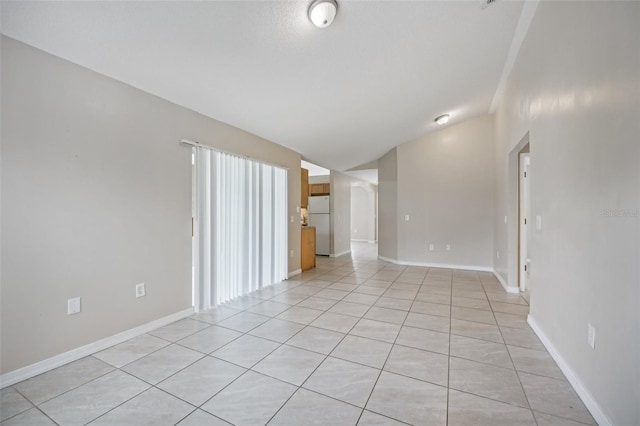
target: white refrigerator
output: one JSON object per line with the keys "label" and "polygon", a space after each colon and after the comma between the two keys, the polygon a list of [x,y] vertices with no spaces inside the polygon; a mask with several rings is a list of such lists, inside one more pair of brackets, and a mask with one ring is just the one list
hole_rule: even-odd
{"label": "white refrigerator", "polygon": [[309,199],[309,226],[312,226],[316,228],[316,255],[330,255],[330,196],[311,196]]}

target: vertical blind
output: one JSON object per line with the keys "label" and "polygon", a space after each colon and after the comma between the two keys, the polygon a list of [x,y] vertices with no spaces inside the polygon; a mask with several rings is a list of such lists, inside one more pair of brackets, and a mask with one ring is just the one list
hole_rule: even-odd
{"label": "vertical blind", "polygon": [[195,297],[198,308],[203,310],[280,281],[287,278],[287,242],[288,238],[287,221],[287,170],[282,168],[224,153],[202,148],[195,148],[195,194],[196,198],[194,235],[196,251],[195,260]]}

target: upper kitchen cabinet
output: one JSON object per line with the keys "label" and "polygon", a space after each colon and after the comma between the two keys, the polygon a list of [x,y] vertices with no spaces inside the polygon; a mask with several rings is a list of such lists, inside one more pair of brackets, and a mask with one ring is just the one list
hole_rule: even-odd
{"label": "upper kitchen cabinet", "polygon": [[301,201],[300,206],[305,209],[308,205],[309,190],[308,175],[309,173],[307,169],[301,168]]}
{"label": "upper kitchen cabinet", "polygon": [[311,196],[330,195],[330,184],[328,183],[319,183],[315,184],[310,184],[309,187],[309,195]]}

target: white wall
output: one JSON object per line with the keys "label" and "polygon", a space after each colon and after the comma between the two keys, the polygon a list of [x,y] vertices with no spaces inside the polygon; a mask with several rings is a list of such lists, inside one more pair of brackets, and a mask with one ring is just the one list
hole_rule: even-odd
{"label": "white wall", "polygon": [[[492,269],[493,231],[493,166],[494,126],[493,117],[488,115],[447,127],[418,139],[398,146],[397,150],[397,257],[391,258],[402,262],[470,268]],[[394,191],[393,186],[381,184],[379,188],[380,203],[393,197],[386,191]],[[383,159],[380,169],[381,174],[386,166]],[[384,244],[382,228],[380,234],[380,244]],[[428,250],[429,244],[434,244],[434,251]],[[380,228],[384,224],[380,211]],[[451,251],[446,251],[446,245],[450,245]],[[409,215],[409,221],[405,221],[405,215]]]}
{"label": "white wall", "polygon": [[351,195],[351,240],[356,241],[375,242],[377,238],[376,235],[376,209],[377,186],[368,182],[365,182],[358,179],[352,178]]}
{"label": "white wall", "polygon": [[[289,167],[289,212],[297,218],[296,207],[300,201],[300,155],[290,150],[168,102],[8,38],[2,37],[1,111],[2,115],[1,205],[1,325],[2,345],[0,372],[5,373],[191,307],[191,150],[178,144],[182,137]],[[290,271],[300,268],[300,227],[297,219],[289,227]],[[82,296],[82,314],[66,316],[67,298]],[[147,295],[136,300],[133,286],[141,281],[147,284]]]}
{"label": "white wall", "polygon": [[[542,216],[542,231],[533,231],[531,277],[532,283],[530,317],[578,379],[583,396],[589,395],[594,399],[587,401],[598,419],[598,410],[615,425],[640,425],[640,225],[640,2],[540,2],[496,113],[495,248],[502,255],[495,259],[496,269],[512,285],[517,285],[517,238],[513,205],[516,201],[510,155],[525,135],[529,133],[532,166],[531,183],[532,214]],[[596,327],[596,350],[586,345],[588,323]],[[503,216],[509,215],[509,223],[504,225]]]}
{"label": "white wall", "polygon": [[351,177],[345,174],[332,170],[330,176],[330,189],[331,235],[330,252],[332,256],[339,256],[350,252],[350,236],[351,214]]}

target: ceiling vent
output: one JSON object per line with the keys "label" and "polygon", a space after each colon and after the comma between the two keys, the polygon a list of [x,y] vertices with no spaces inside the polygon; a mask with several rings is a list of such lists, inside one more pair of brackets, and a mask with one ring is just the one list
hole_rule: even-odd
{"label": "ceiling vent", "polygon": [[481,9],[485,9],[494,4],[498,0],[482,0],[481,3]]}

